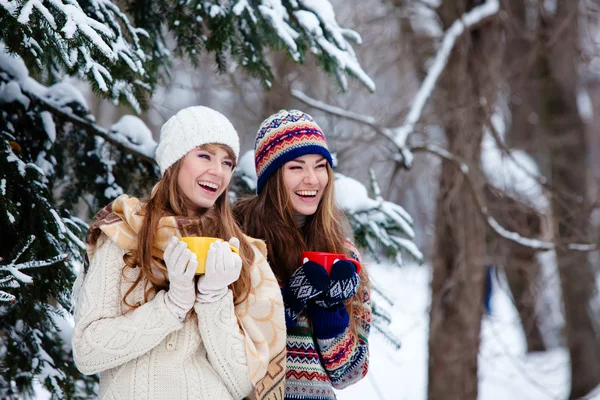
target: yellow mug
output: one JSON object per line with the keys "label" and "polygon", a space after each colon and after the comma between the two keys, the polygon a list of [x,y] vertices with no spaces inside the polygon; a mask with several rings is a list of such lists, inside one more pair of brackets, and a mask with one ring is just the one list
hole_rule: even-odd
{"label": "yellow mug", "polygon": [[[183,237],[179,239],[186,243],[190,251],[192,251],[197,257],[198,266],[195,273],[197,275],[205,273],[206,263],[206,256],[211,244],[217,241],[223,241],[223,239],[212,237]],[[233,246],[229,245],[232,251],[239,255],[239,250]]]}

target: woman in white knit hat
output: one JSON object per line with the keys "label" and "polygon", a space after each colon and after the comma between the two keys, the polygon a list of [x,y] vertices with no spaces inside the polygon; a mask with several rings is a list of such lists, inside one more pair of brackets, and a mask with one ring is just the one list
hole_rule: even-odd
{"label": "woman in white knit hat", "polygon": [[[123,194],[99,212],[89,234],[86,269],[76,281],[75,324],[72,341],[75,364],[85,374],[100,373],[99,399],[240,399],[250,395],[256,398],[281,398],[285,365],[285,325],[281,294],[274,275],[266,261],[266,249],[263,242],[243,235],[232,216],[227,191],[239,153],[239,138],[232,124],[221,114],[209,108],[198,106],[184,109],[168,120],[162,127],[155,158],[163,175],[146,202]],[[196,279],[197,258],[179,238],[183,236],[209,236],[224,239],[212,244],[207,257],[205,274]],[[239,255],[229,247],[239,248]]]}

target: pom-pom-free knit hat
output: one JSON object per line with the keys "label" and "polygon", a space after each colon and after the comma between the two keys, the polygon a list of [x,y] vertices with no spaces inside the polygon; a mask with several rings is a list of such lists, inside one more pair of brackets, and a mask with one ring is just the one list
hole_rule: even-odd
{"label": "pom-pom-free knit hat", "polygon": [[160,168],[162,175],[171,166],[187,154],[190,150],[203,145],[212,143],[226,145],[232,149],[237,160],[240,149],[239,137],[235,129],[229,120],[219,112],[204,106],[194,106],[183,109],[167,120],[162,127],[159,142],[156,149],[155,158]]}
{"label": "pom-pom-free knit hat", "polygon": [[316,154],[324,156],[332,167],[333,163],[331,155],[328,149],[324,133],[311,116],[298,110],[281,110],[263,121],[258,130],[254,146],[255,156],[255,165],[258,179],[257,186],[257,194],[261,191],[270,176],[285,163],[303,155]]}

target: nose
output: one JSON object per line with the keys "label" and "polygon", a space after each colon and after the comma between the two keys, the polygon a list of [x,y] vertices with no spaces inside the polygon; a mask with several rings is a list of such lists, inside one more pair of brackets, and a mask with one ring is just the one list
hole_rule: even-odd
{"label": "nose", "polygon": [[224,167],[221,162],[217,161],[213,161],[208,171],[211,174],[217,176],[222,176],[224,173]]}
{"label": "nose", "polygon": [[315,171],[311,168],[307,168],[305,174],[304,179],[304,183],[308,185],[314,185],[318,184],[318,180]]}

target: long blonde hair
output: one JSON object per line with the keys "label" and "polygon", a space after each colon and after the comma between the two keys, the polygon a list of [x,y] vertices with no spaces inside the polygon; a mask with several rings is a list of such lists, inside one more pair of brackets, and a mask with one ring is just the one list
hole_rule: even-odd
{"label": "long blonde hair", "polygon": [[[328,163],[327,170],[329,181],[315,214],[307,217],[306,222],[302,228],[298,229],[295,222],[291,200],[286,190],[283,178],[283,168],[279,168],[266,182],[261,192],[256,196],[243,199],[234,204],[234,213],[243,230],[250,236],[265,240],[268,251],[268,260],[271,267],[281,284],[286,285],[291,275],[301,264],[301,251],[320,251],[346,254],[350,256],[346,243],[342,222],[346,218],[342,211],[336,206],[334,199],[334,175]],[[351,316],[355,301],[362,302],[364,292],[368,290],[368,275],[366,270],[363,266],[360,274],[361,282],[356,295],[344,304]],[[352,332],[356,333],[356,319],[351,318],[350,325]]]}
{"label": "long blonde hair", "polygon": [[[135,309],[139,304],[132,305],[127,302],[127,298],[140,283],[145,281],[150,284],[144,293],[144,302],[148,301],[148,296],[159,291],[168,289],[167,270],[163,262],[152,257],[152,250],[161,217],[172,216],[184,217],[188,215],[186,198],[178,185],[177,179],[182,163],[181,159],[165,171],[162,179],[157,183],[149,200],[147,200],[142,208],[144,219],[137,239],[138,243],[137,250],[130,251],[123,256],[125,264],[122,273],[125,277],[125,268],[139,268],[140,272],[135,280],[123,297],[123,303]],[[213,207],[205,212],[199,219],[200,230],[203,236],[219,237],[224,240],[228,240],[233,236],[240,239],[240,255],[243,267],[239,279],[231,285],[236,305],[242,302],[249,292],[251,287],[251,280],[249,268],[254,261],[254,252],[234,218],[229,202],[227,188],[216,201]],[[234,152],[227,146],[217,145],[227,152],[230,159],[235,160]],[[209,144],[201,147],[206,150],[215,145]]]}

